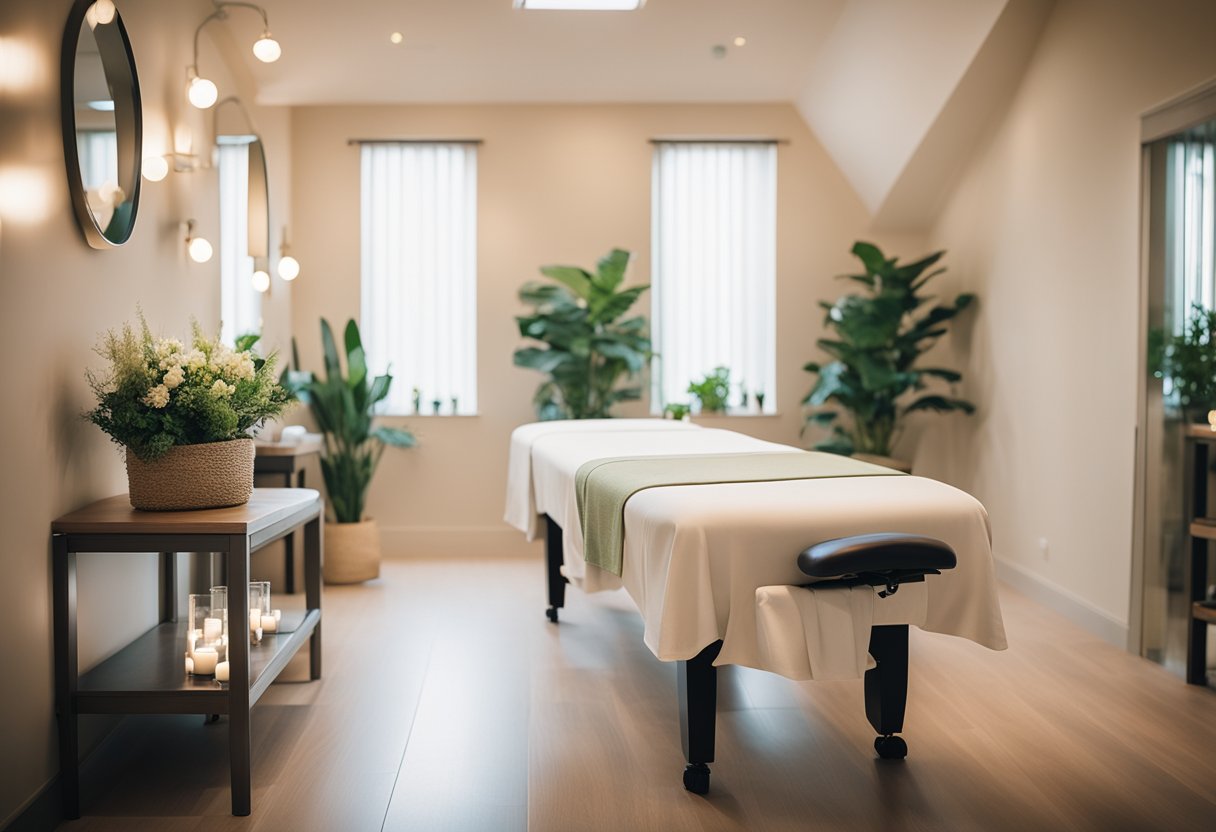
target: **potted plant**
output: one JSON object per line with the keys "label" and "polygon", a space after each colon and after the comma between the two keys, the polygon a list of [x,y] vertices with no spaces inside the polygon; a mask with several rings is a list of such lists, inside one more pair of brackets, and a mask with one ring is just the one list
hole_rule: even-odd
{"label": "potted plant", "polygon": [[699,400],[701,413],[726,413],[730,391],[729,369],[720,365],[710,372],[699,382],[691,382],[687,391]]}
{"label": "potted plant", "polygon": [[1190,422],[1209,422],[1209,411],[1216,409],[1216,311],[1204,309],[1200,304],[1194,304],[1181,332],[1167,336],[1162,329],[1151,330],[1149,363],[1155,377],[1171,382],[1167,394]]}
{"label": "potted plant", "polygon": [[[928,282],[946,269],[942,268],[926,273],[946,253],[942,250],[910,264],[900,265],[897,258],[886,258],[878,247],[866,242],[856,242],[851,251],[862,263],[864,273],[843,276],[864,286],[863,293],[845,295],[833,303],[819,303],[826,310],[825,325],[835,336],[817,340],[817,345],[834,359],[826,364],[811,362],[803,368],[818,378],[803,403],[815,408],[834,404],[836,408],[809,413],[805,423],[831,427],[831,436],[815,444],[817,450],[874,458],[893,467],[907,467],[890,458],[906,416],[919,411],[974,413],[974,406],[968,401],[928,389],[933,378],[952,385],[961,380],[961,374],[951,369],[917,366],[917,361],[947,330],[945,324],[973,303],[973,294],[959,294],[952,303],[934,305],[922,312],[930,298],[921,293]],[[849,416],[847,423],[841,423],[842,412]]]}
{"label": "potted plant", "polygon": [[296,392],[308,406],[324,439],[325,451],[320,464],[334,521],[326,524],[324,574],[327,583],[357,583],[378,577],[381,557],[380,537],[375,521],[364,516],[369,486],[386,447],[412,448],[416,443],[415,435],[403,429],[373,424],[375,408],[388,394],[392,381],[390,374],[370,377],[358,327],[354,320],[349,321],[344,332],[345,373],[329,322],[321,319],[321,332],[326,377],[310,376]]}
{"label": "potted plant", "polygon": [[283,411],[290,397],[273,376],[275,357],[260,358],[247,349],[234,350],[205,335],[196,322],[189,349],[179,339],[154,337],[141,313],[138,334],[129,324],[104,336],[96,351],[110,363],[107,371],[86,373],[98,404],[85,416],[125,449],[131,505],[140,510],[187,510],[239,505],[249,501],[253,486],[254,447],[249,433]]}
{"label": "potted plant", "polygon": [[647,366],[652,355],[645,319],[639,316],[621,320],[648,286],[620,289],[631,254],[616,248],[599,261],[595,274],[573,266],[546,266],[539,271],[557,284],[530,282],[519,291],[520,300],[533,308],[531,314],[516,318],[521,336],[544,343],[544,348],[527,346],[514,352],[514,365],[542,371],[550,377],[537,389],[534,400],[540,420],[561,419],[607,418],[615,402],[640,399],[641,387],[616,387],[622,379],[632,379]]}

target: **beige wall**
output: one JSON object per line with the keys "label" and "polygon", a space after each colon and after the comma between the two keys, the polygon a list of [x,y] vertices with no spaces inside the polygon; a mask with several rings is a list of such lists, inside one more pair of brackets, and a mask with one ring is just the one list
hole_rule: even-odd
{"label": "beige wall", "polygon": [[[153,326],[167,333],[186,332],[192,315],[207,327],[218,326],[219,292],[218,260],[202,266],[186,262],[177,223],[193,215],[212,242],[219,244],[215,171],[207,170],[144,184],[137,228],[124,248],[98,252],[87,247],[75,226],[66,186],[59,118],[59,48],[70,2],[55,0],[41,3],[0,3],[0,316],[0,354],[4,354],[4,407],[0,409],[0,434],[6,473],[0,481],[0,609],[5,610],[0,645],[4,659],[0,697],[0,827],[42,788],[57,770],[53,698],[49,525],[54,517],[89,501],[126,490],[121,456],[99,431],[79,418],[90,403],[82,373],[97,360],[91,349],[99,332],[133,318],[139,303]],[[127,0],[119,5],[132,40],[142,88],[148,153],[168,151],[175,132],[205,154],[211,133],[210,118],[186,106],[183,93],[185,65],[194,28],[210,7],[210,3]],[[82,556],[80,571],[80,660],[88,667],[156,622],[156,574],[151,556]],[[272,210],[281,220],[287,209],[287,112],[254,111],[267,138],[273,184]],[[284,343],[290,313],[288,292],[278,284],[265,316],[271,342]],[[226,94],[247,82],[228,71],[208,36],[204,35],[202,65]],[[93,720],[91,735],[104,725]]]}
{"label": "beige wall", "polygon": [[[1062,592],[1116,631],[1128,623],[1136,392],[1139,207],[1139,115],[1148,108],[1216,74],[1216,4],[1203,0],[1146,3],[1129,0],[1061,0],[1056,6],[1010,112],[966,174],[930,237],[950,251],[956,270],[982,299],[970,342],[969,390],[980,406],[980,416],[959,433],[949,476],[983,501],[992,517],[996,555],[1011,567],[1005,574]],[[1046,557],[1039,549],[1039,537],[1049,541]]]}
{"label": "beige wall", "polygon": [[[387,554],[526,551],[520,537],[501,523],[508,435],[515,426],[534,419],[530,401],[541,376],[512,366],[512,352],[521,342],[512,316],[522,311],[515,293],[544,263],[592,264],[612,246],[625,247],[634,253],[629,280],[644,283],[650,274],[650,138],[658,136],[771,136],[790,140],[779,149],[777,333],[779,417],[730,419],[730,427],[785,442],[798,442],[800,400],[810,386],[802,365],[813,357],[822,314],[815,302],[843,291],[833,277],[850,267],[849,246],[865,229],[868,218],[860,202],[791,105],[657,106],[602,106],[306,107],[293,110],[294,215],[298,250],[307,271],[296,284],[292,315],[305,366],[319,366],[318,317],[341,323],[359,311],[359,150],[346,144],[351,137],[479,138],[478,310],[479,416],[399,419],[417,432],[422,445],[413,451],[387,453],[370,496],[369,511],[384,527]],[[882,239],[910,255],[921,252],[921,239]],[[633,411],[645,415],[645,403]]]}

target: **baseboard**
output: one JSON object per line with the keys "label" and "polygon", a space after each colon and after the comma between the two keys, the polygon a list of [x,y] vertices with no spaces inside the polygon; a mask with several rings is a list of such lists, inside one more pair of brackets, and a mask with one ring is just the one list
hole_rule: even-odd
{"label": "baseboard", "polygon": [[411,558],[477,556],[504,557],[541,557],[543,545],[538,541],[528,542],[523,533],[505,526],[482,527],[458,526],[399,526],[381,527],[383,553],[386,558]]}
{"label": "baseboard", "polygon": [[64,821],[59,780],[57,774],[34,796],[12,815],[0,828],[4,832],[52,832]]}
{"label": "baseboard", "polygon": [[1129,626],[1074,593],[1011,562],[997,559],[996,564],[997,577],[1025,595],[1060,614],[1092,634],[1121,649],[1129,649]]}

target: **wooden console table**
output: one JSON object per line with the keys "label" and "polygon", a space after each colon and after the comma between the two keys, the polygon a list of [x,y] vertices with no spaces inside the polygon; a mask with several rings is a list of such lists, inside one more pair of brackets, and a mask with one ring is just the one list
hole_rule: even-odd
{"label": "wooden console table", "polygon": [[1208,514],[1208,485],[1211,472],[1210,448],[1216,443],[1216,432],[1206,425],[1193,424],[1186,427],[1185,440],[1188,453],[1186,463],[1190,480],[1189,497],[1189,563],[1187,571],[1187,600],[1188,628],[1186,678],[1188,683],[1202,685],[1208,684],[1207,663],[1207,644],[1208,626],[1216,623],[1216,609],[1206,604],[1209,575],[1208,564],[1209,544],[1216,539],[1216,519]]}
{"label": "wooden console table", "polygon": [[[305,475],[304,464],[308,456],[319,455],[323,447],[322,442],[314,436],[295,444],[255,441],[254,475],[267,475],[282,476],[284,487],[305,488]],[[296,590],[294,544],[294,533],[284,536],[285,563],[284,568],[284,584],[286,594],[294,594]]]}
{"label": "wooden console table", "polygon": [[[59,518],[52,525],[56,701],[59,726],[60,776],[65,816],[79,818],[78,714],[86,713],[129,714],[228,714],[232,813],[241,817],[251,812],[250,709],[307,640],[310,648],[310,678],[321,678],[321,579],[323,504],[317,491],[306,489],[255,489],[249,504],[232,508],[182,512],[145,512],[132,509],[126,494],[102,500]],[[301,623],[292,631],[265,635],[260,645],[248,644],[248,603],[231,603],[228,613],[229,632],[243,636],[229,638],[230,683],[185,675],[183,664],[188,622],[176,622],[175,552],[224,553],[228,586],[248,586],[250,553],[303,527],[304,531],[306,609]],[[88,672],[79,675],[77,648],[77,554],[115,552],[159,552],[162,584],[161,623]]]}

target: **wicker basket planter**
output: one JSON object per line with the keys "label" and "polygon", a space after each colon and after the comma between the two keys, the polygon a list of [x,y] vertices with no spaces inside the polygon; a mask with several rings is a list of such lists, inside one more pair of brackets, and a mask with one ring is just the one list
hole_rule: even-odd
{"label": "wicker basket planter", "polygon": [[239,439],[221,442],[176,446],[154,462],[144,462],[128,450],[126,457],[130,502],[135,509],[150,511],[167,511],[215,508],[241,505],[248,502],[252,493],[255,449],[252,439]]}
{"label": "wicker basket planter", "polygon": [[344,584],[359,583],[377,578],[380,572],[381,546],[378,527],[374,519],[356,523],[325,523],[324,530],[325,538],[324,545],[323,576],[326,584]]}

